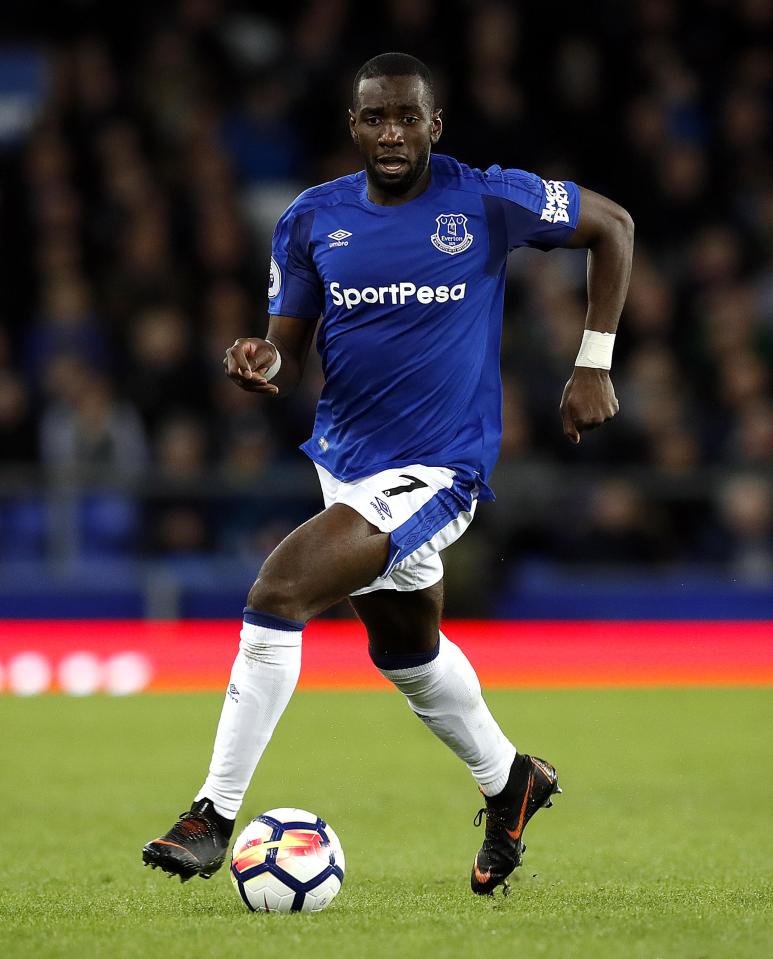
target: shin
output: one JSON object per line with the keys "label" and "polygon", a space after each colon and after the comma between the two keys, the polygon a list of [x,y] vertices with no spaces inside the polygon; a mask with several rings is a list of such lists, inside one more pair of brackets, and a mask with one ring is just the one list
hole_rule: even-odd
{"label": "shin", "polygon": [[430,652],[405,656],[382,656],[372,654],[375,665],[405,696],[411,708],[430,730],[450,748],[468,767],[483,793],[490,796],[499,793],[505,786],[516,752],[515,748],[505,736],[491,714],[482,696],[480,684],[474,670],[462,650],[440,633],[438,645]]}
{"label": "shin", "polygon": [[235,818],[255,769],[294,690],[300,673],[302,628],[305,624],[258,612],[248,607],[245,611],[239,651],[233,666],[219,722],[208,777],[195,799],[209,798],[220,815],[230,819]]}

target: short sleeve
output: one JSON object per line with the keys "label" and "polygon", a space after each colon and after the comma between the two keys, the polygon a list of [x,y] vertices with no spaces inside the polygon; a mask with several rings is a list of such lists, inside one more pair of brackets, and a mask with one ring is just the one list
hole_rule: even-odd
{"label": "short sleeve", "polygon": [[524,246],[547,250],[566,245],[577,225],[580,209],[580,191],[572,181],[546,180],[535,174],[520,170],[493,166],[483,173],[486,189],[483,198],[493,239],[507,251]]}
{"label": "short sleeve", "polygon": [[268,312],[273,315],[284,315],[317,320],[322,312],[324,301],[323,287],[311,256],[310,241],[314,217],[314,210],[299,213],[291,206],[278,221],[273,237],[268,290],[269,303]]}

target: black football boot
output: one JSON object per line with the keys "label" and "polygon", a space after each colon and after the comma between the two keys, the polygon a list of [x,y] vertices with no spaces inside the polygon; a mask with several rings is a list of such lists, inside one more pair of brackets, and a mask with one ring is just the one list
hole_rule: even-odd
{"label": "black football boot", "polygon": [[235,821],[220,816],[215,810],[211,801],[205,798],[193,803],[190,810],[181,814],[177,822],[162,836],[147,843],[143,849],[142,856],[144,864],[160,868],[171,876],[178,875],[182,883],[197,875],[207,880],[223,865]]}
{"label": "black football boot", "polygon": [[552,806],[552,795],[561,792],[555,768],[544,760],[524,754],[516,756],[504,791],[493,797],[486,797],[486,804],[475,817],[474,824],[479,827],[485,814],[486,820],[484,843],[476,856],[471,873],[471,889],[478,895],[492,894],[496,886],[503,885],[505,895],[509,889],[507,878],[513,870],[521,864],[525,847],[521,837],[526,825],[537,810]]}

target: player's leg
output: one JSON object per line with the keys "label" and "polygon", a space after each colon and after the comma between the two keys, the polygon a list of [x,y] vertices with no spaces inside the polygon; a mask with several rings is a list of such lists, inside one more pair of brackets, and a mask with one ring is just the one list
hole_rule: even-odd
{"label": "player's leg", "polygon": [[504,735],[485,703],[475,671],[462,651],[440,631],[443,591],[442,580],[427,588],[413,591],[381,590],[350,598],[350,602],[368,631],[370,656],[376,666],[405,696],[412,710],[468,767],[482,792],[490,796],[500,793],[505,787],[517,751]]}
{"label": "player's leg", "polygon": [[292,532],[269,556],[248,595],[238,653],[232,669],[218,727],[208,776],[192,807],[169,832],[144,846],[143,861],[185,879],[197,874],[206,878],[222,865],[234,821],[257,764],[295,688],[300,670],[302,630],[307,620],[376,578],[387,562],[390,538],[348,506],[335,504]]}
{"label": "player's leg", "polygon": [[438,582],[426,588],[408,591],[384,589],[349,597],[349,602],[367,630],[370,657],[387,657],[391,655],[421,655],[434,652],[437,646],[444,599],[444,586],[442,578]]}
{"label": "player's leg", "polygon": [[239,652],[234,663],[218,729],[209,774],[196,799],[209,798],[220,815],[234,820],[255,768],[295,688],[300,671],[302,634],[304,623],[360,586],[373,580],[385,566],[389,539],[348,506],[333,505],[298,528],[282,541],[265,562],[247,598]]}
{"label": "player's leg", "polygon": [[267,614],[304,623],[361,587],[373,581],[385,567],[389,552],[389,535],[381,531],[348,505],[334,504],[303,524],[285,538],[266,560],[247,598],[248,606]]}
{"label": "player's leg", "polygon": [[525,847],[521,838],[527,822],[539,808],[551,805],[551,795],[560,790],[555,769],[543,760],[519,753],[502,732],[485,703],[475,671],[462,651],[439,631],[443,597],[442,580],[429,588],[413,591],[381,590],[349,598],[368,631],[371,658],[384,676],[395,684],[405,696],[414,713],[468,766],[487,802],[476,821],[486,814],[486,836],[472,866],[471,885],[474,893],[489,894],[499,883],[507,887],[506,878],[520,864]]}

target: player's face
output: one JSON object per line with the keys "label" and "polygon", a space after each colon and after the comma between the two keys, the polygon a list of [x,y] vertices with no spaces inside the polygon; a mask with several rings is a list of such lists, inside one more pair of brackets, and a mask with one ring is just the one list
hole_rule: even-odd
{"label": "player's face", "polygon": [[350,127],[353,138],[363,157],[369,182],[385,194],[395,197],[403,197],[416,187],[427,173],[431,148],[439,139],[442,129],[441,111],[433,108],[430,92],[419,77],[399,76],[367,79],[360,83],[358,100],[350,114]]}

